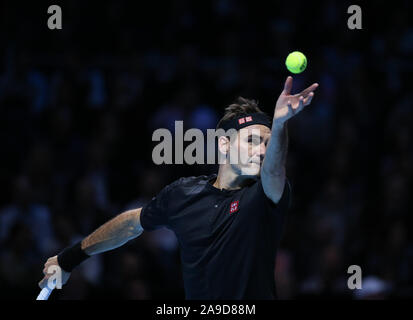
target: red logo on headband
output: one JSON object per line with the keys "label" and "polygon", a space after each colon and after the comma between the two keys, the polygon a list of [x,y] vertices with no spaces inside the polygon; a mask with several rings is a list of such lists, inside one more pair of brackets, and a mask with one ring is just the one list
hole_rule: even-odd
{"label": "red logo on headband", "polygon": [[248,116],[246,117],[245,117],[238,119],[239,124],[244,124],[246,122],[251,122],[252,120],[252,116]]}

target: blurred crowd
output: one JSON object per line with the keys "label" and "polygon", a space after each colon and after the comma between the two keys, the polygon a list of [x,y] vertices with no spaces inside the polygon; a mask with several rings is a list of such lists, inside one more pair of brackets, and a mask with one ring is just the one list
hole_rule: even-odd
{"label": "blurred crowd", "polygon": [[[96,5],[78,1],[63,2],[63,30],[47,30],[47,8],[33,2],[22,8],[10,1],[0,5],[0,138],[2,149],[0,161],[0,260],[0,296],[31,299],[37,294],[44,262],[65,247],[83,238],[103,223],[125,210],[143,206],[164,186],[180,177],[214,173],[218,167],[211,165],[155,165],[152,161],[152,133],[158,128],[174,129],[174,120],[184,120],[184,128],[214,129],[226,106],[239,96],[258,100],[261,108],[271,115],[288,73],[283,62],[289,52],[299,50],[307,54],[308,66],[304,73],[294,76],[293,92],[298,92],[314,82],[321,84],[310,107],[289,121],[289,147],[287,173],[292,185],[293,197],[274,271],[280,299],[318,298],[381,299],[413,297],[412,198],[413,153],[411,132],[413,92],[406,86],[413,67],[413,30],[408,24],[412,12],[407,1],[389,10],[381,1],[375,2],[374,14],[363,4],[363,30],[347,29],[347,2],[325,1],[314,3],[286,1],[268,5],[226,0],[203,2],[180,0],[162,3],[102,2]],[[120,248],[91,258],[77,269],[64,289],[55,293],[50,299],[184,299],[178,243],[172,231],[161,229],[143,235]],[[363,290],[349,290],[347,284],[351,264],[362,268]]]}

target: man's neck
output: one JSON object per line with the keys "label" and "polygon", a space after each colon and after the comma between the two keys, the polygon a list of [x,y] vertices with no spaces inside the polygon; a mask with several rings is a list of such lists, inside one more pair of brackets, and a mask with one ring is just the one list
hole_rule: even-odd
{"label": "man's neck", "polygon": [[213,185],[216,188],[220,189],[233,190],[240,189],[250,184],[254,179],[248,176],[239,175],[234,172],[230,166],[221,165],[219,169],[217,177]]}

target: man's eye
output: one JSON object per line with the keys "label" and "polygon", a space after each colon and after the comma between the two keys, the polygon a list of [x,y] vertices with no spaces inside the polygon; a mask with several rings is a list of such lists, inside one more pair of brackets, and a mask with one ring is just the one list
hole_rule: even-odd
{"label": "man's eye", "polygon": [[256,137],[257,136],[253,137],[249,137],[248,139],[248,143],[255,145],[259,145],[260,144],[264,141],[261,137]]}

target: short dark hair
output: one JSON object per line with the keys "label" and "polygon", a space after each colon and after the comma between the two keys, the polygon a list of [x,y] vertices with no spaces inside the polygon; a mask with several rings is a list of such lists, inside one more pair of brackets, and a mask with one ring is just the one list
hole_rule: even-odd
{"label": "short dark hair", "polygon": [[245,115],[252,113],[264,113],[258,106],[258,101],[254,100],[247,99],[243,97],[239,96],[234,102],[225,108],[225,112],[224,115],[219,121],[217,125],[218,129],[223,121],[229,120]]}

